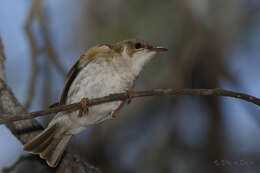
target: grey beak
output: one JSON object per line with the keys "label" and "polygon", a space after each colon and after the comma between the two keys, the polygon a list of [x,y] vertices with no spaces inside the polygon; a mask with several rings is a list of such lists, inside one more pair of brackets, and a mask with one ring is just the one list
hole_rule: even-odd
{"label": "grey beak", "polygon": [[168,49],[167,48],[159,47],[152,47],[154,48],[149,48],[150,51],[161,52],[168,51]]}

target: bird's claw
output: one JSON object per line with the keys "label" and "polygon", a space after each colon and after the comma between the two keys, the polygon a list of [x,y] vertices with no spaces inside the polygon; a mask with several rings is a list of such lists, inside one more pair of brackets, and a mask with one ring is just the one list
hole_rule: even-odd
{"label": "bird's claw", "polygon": [[81,101],[81,106],[82,106],[80,110],[79,111],[79,115],[77,116],[81,117],[85,114],[88,113],[89,110],[88,107],[90,103],[90,100],[87,98],[82,98]]}
{"label": "bird's claw", "polygon": [[132,97],[133,99],[134,91],[132,90],[127,90],[125,94],[126,94],[128,98],[127,99],[122,101],[115,111],[113,112],[112,117],[115,118],[118,116],[119,112],[126,103],[130,104],[131,102]]}
{"label": "bird's claw", "polygon": [[132,90],[127,90],[126,92],[127,98],[128,96],[127,103],[130,104],[134,95],[134,91]]}

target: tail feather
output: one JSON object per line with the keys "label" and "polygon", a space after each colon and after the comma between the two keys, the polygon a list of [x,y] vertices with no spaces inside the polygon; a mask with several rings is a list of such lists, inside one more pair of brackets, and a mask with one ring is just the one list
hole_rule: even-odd
{"label": "tail feather", "polygon": [[52,156],[49,155],[53,154],[54,150],[55,152],[56,147],[60,141],[62,139],[57,138],[53,138],[50,144],[40,153],[39,153],[41,158],[47,160],[48,162],[48,158]]}
{"label": "tail feather", "polygon": [[48,165],[54,165],[56,166],[59,162],[62,156],[63,155],[59,153],[63,153],[67,147],[67,146],[69,143],[71,136],[65,136],[62,140],[57,146],[56,149],[55,149],[53,154],[49,155],[49,157],[47,161]]}
{"label": "tail feather", "polygon": [[46,142],[46,141],[51,134],[55,134],[54,132],[56,131],[57,127],[56,127],[57,125],[55,124],[53,125],[52,126],[47,128],[41,133],[35,137],[28,143],[27,143],[23,146],[23,150],[27,152],[32,153],[38,154],[39,153],[34,150],[37,150],[39,146],[45,142]]}
{"label": "tail feather", "polygon": [[54,124],[49,127],[48,127],[40,134],[34,138],[28,143],[23,146],[23,150],[30,153],[35,154],[39,154],[41,158],[45,159],[47,163],[50,167],[56,167],[60,160],[62,155],[68,144],[70,140],[71,136],[72,135],[64,135],[66,131],[62,128],[58,127],[58,124]]}
{"label": "tail feather", "polygon": [[[53,132],[50,136],[48,136],[46,140],[39,145],[37,146],[34,147],[36,148],[32,148],[31,153],[36,153],[34,154],[39,153],[40,153],[44,151],[49,144],[50,146],[51,141],[53,140],[54,134]],[[24,149],[25,151],[25,148]]]}

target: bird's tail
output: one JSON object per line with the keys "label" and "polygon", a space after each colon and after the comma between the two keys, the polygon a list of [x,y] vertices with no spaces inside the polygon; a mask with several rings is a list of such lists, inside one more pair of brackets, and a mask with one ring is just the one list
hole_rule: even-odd
{"label": "bird's tail", "polygon": [[39,154],[41,158],[46,160],[47,164],[51,167],[56,167],[60,160],[62,155],[68,144],[72,135],[67,135],[65,134],[66,130],[60,127],[56,124],[53,124],[49,126],[42,132],[37,136],[23,146],[23,150],[30,153],[35,154]]}

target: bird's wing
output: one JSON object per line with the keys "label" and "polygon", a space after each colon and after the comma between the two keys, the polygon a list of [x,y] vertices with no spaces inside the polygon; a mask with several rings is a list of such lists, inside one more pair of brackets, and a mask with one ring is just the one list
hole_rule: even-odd
{"label": "bird's wing", "polygon": [[59,104],[62,105],[66,103],[66,98],[70,87],[72,83],[76,77],[80,70],[80,68],[78,68],[79,60],[78,60],[72,67],[69,71],[67,75],[67,79],[66,80],[65,85],[62,91],[60,102]]}
{"label": "bird's wing", "polygon": [[81,55],[79,59],[72,67],[67,74],[67,76],[64,88],[63,88],[59,105],[62,105],[66,103],[66,99],[68,94],[68,92],[72,83],[77,76],[81,69],[89,64],[89,62],[93,60],[93,58],[87,58],[87,52],[82,55]]}
{"label": "bird's wing", "polygon": [[79,59],[72,67],[68,73],[64,88],[63,89],[60,101],[60,103],[58,104],[62,105],[66,103],[66,99],[68,94],[68,92],[72,83],[82,68],[86,67],[91,61],[98,58],[99,57],[104,57],[105,53],[104,55],[105,52],[108,57],[111,57],[111,54],[108,53],[111,52],[111,51],[108,45],[101,45],[91,48],[82,55],[81,55]]}

